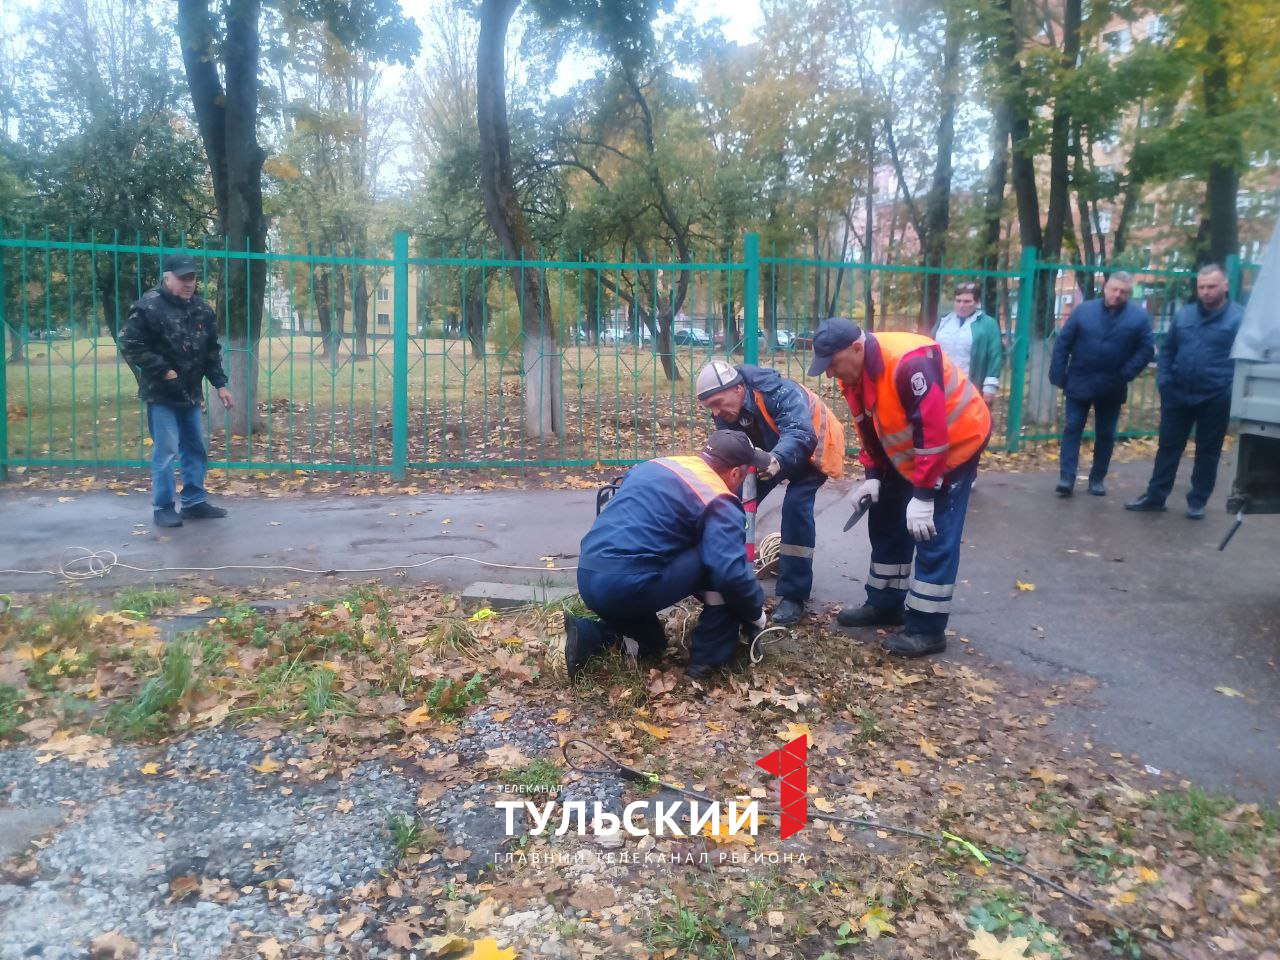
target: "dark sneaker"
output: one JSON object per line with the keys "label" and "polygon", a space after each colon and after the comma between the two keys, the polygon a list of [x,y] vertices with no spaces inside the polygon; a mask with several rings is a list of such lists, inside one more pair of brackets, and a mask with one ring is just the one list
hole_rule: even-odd
{"label": "dark sneaker", "polygon": [[1126,502],[1124,506],[1126,510],[1138,512],[1166,512],[1165,502],[1156,500],[1148,494],[1144,494],[1133,501]]}
{"label": "dark sneaker", "polygon": [[1088,485],[1088,492],[1090,495],[1099,497],[1106,496],[1106,489],[1104,483],[1101,481],[1090,481]]}
{"label": "dark sneaker", "polygon": [[896,655],[909,658],[921,657],[942,652],[946,649],[946,640],[944,634],[925,634],[901,632],[885,637],[881,643],[882,649]]}
{"label": "dark sneaker", "polygon": [[710,665],[702,663],[690,663],[685,670],[686,675],[693,680],[701,682],[705,682],[709,680],[715,672],[716,668]]}
{"label": "dark sneaker", "polygon": [[1205,518],[1206,514],[1205,506],[1188,505],[1185,516],[1189,519],[1201,520]]}
{"label": "dark sneaker", "polygon": [[227,516],[227,509],[214,506],[205,501],[203,501],[192,505],[183,507],[181,514],[182,518],[195,520],[223,518]]}
{"label": "dark sneaker", "polygon": [[805,614],[805,603],[784,598],[779,603],[769,619],[772,624],[787,626],[799,622]]}
{"label": "dark sneaker", "polygon": [[869,604],[864,604],[858,607],[848,607],[841,610],[837,616],[837,623],[844,627],[895,626],[903,624],[903,612],[901,608],[893,610],[882,610]]}
{"label": "dark sneaker", "polygon": [[175,528],[183,526],[183,520],[172,506],[163,508],[155,509],[153,513],[154,524],[159,527]]}
{"label": "dark sneaker", "polygon": [[1062,498],[1067,498],[1073,496],[1073,484],[1064,481],[1060,481],[1055,488],[1055,493]]}

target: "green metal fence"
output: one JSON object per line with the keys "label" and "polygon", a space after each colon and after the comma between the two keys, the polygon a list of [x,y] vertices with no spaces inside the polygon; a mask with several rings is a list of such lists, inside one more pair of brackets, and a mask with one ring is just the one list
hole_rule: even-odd
{"label": "green metal fence", "polygon": [[[212,404],[208,416],[211,466],[247,470],[374,471],[404,476],[408,469],[623,464],[692,448],[705,435],[709,421],[692,394],[692,378],[707,359],[721,355],[773,367],[788,377],[806,383],[810,333],[825,315],[846,315],[874,329],[916,329],[925,298],[940,298],[945,313],[954,282],[978,280],[1005,334],[1004,370],[994,412],[997,448],[1058,435],[1059,395],[1047,386],[1046,361],[1057,326],[1102,275],[1073,265],[1041,264],[1031,250],[1005,269],[934,268],[762,255],[756,236],[747,235],[739,256],[707,256],[696,262],[633,262],[617,255],[564,254],[517,262],[478,252],[415,249],[404,233],[390,247],[353,253],[294,246],[254,254],[176,238],[62,238],[0,233],[0,320],[6,328],[7,361],[0,382],[0,472],[9,467],[145,467],[150,447],[135,378],[115,347],[130,304],[158,282],[163,255],[180,248],[196,256],[203,295],[220,310],[225,364],[233,378],[256,378],[251,419],[240,424]],[[260,338],[230,337],[233,309],[218,296],[228,264],[237,259],[266,275],[266,303]],[[1152,312],[1159,338],[1174,308],[1194,290],[1192,271],[1137,269],[1136,297]],[[1129,435],[1151,433],[1159,418],[1150,372],[1135,385],[1121,430]],[[844,406],[830,382],[809,383],[840,411]],[[1234,292],[1250,269],[1232,265]]]}

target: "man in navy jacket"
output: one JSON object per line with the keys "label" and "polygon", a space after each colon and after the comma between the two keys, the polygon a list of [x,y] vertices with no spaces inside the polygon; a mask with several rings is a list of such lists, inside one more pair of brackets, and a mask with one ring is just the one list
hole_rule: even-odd
{"label": "man in navy jacket", "polygon": [[666,648],[666,636],[657,612],[690,596],[698,596],[705,606],[692,637],[688,674],[699,681],[730,660],[737,647],[740,628],[745,623],[764,628],[763,592],[746,557],[744,508],[735,492],[750,466],[761,468],[768,464],[768,454],[755,448],[744,433],[718,430],[698,455],[660,458],[633,467],[581,543],[577,580],[583,602],[600,620],[566,617],[565,662],[572,679],[590,656],[630,639],[639,657],[657,659]]}
{"label": "man in navy jacket", "polygon": [[1218,264],[1202,267],[1197,277],[1197,302],[1182,307],[1176,314],[1159,350],[1156,381],[1161,395],[1161,417],[1158,450],[1146,493],[1125,505],[1126,509],[1143,512],[1162,512],[1175,480],[1179,463],[1193,427],[1196,435],[1196,449],[1186,512],[1188,519],[1204,519],[1206,504],[1214,488],[1221,451],[1230,416],[1234,362],[1229,355],[1244,314],[1240,305],[1230,300],[1226,273]]}
{"label": "man in navy jacket", "polygon": [[1104,481],[1109,468],[1121,409],[1127,398],[1127,386],[1150,362],[1154,353],[1150,316],[1142,307],[1130,302],[1134,280],[1128,272],[1116,271],[1105,282],[1102,298],[1086,301],[1073,310],[1055,342],[1049,376],[1052,384],[1064,391],[1065,420],[1060,450],[1060,479],[1055,492],[1061,497],[1072,496],[1078,467],[1080,442],[1091,405],[1094,411],[1096,439],[1087,492],[1098,497],[1105,495]]}

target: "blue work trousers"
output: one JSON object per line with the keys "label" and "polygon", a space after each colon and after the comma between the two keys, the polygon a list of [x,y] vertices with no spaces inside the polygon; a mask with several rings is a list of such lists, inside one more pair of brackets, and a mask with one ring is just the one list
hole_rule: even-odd
{"label": "blue work trousers", "polygon": [[762,503],[769,493],[783,482],[787,484],[783,500],[781,522],[781,544],[776,591],[777,597],[803,603],[810,598],[813,579],[813,561],[816,536],[814,509],[817,491],[828,478],[808,462],[793,472],[784,472],[768,481],[758,481],[757,503]]}
{"label": "blue work trousers", "polygon": [[620,642],[620,635],[630,637],[638,643],[640,657],[660,656],[668,644],[658,612],[696,594],[704,599],[704,607],[698,625],[691,638],[691,663],[717,666],[729,661],[738,642],[740,623],[718,594],[711,591],[707,574],[695,547],[678,554],[664,570],[635,573],[605,573],[579,568],[577,575],[579,593],[587,607],[599,616],[610,636],[603,631],[595,631],[592,636],[579,635],[585,646],[584,655],[597,653]]}
{"label": "blue work trousers", "polygon": [[174,472],[175,460],[179,467],[183,484],[181,498],[183,507],[191,507],[206,500],[205,479],[208,458],[202,423],[203,412],[200,406],[180,406],[152,402],[147,404],[148,428],[153,441],[152,466],[153,508],[158,509],[175,506],[176,486]]}
{"label": "blue work trousers", "polygon": [[872,550],[866,589],[868,604],[881,610],[892,611],[904,608],[904,627],[907,632],[930,635],[943,634],[948,621],[959,567],[962,533],[971,489],[977,473],[980,454],[946,474],[941,488],[934,496],[934,521],[937,535],[918,544],[907,530],[905,519],[906,508],[913,495],[913,485],[896,472],[887,472],[882,478],[879,500],[871,506],[868,515],[868,529]]}

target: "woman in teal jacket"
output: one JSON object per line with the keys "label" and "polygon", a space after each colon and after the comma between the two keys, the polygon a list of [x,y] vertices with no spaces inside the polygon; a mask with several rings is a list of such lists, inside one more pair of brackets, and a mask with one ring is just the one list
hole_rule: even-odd
{"label": "woman in teal jacket", "polygon": [[977,283],[965,282],[957,285],[954,292],[953,311],[938,320],[931,334],[949,358],[962,370],[966,371],[971,382],[980,388],[989,407],[992,403],[998,390],[1002,356],[1001,332],[997,321],[980,310],[978,304],[980,288]]}

